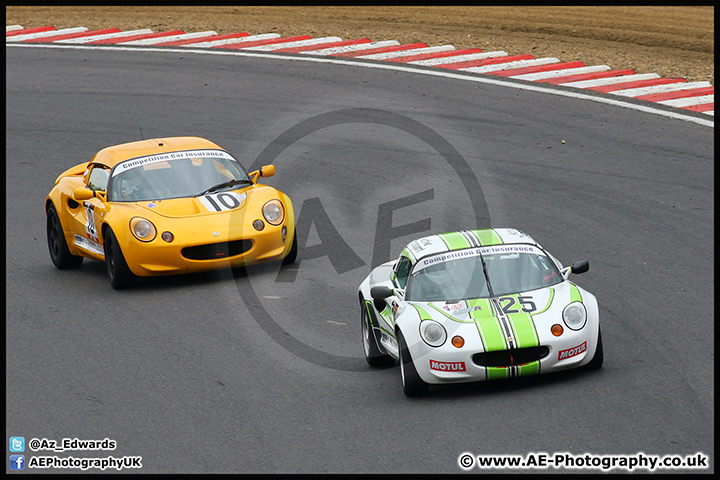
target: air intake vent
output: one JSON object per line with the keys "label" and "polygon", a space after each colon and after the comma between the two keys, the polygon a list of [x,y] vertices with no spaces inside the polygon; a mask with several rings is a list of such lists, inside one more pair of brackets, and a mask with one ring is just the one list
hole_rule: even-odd
{"label": "air intake vent", "polygon": [[182,252],[183,257],[193,260],[209,260],[226,258],[242,254],[248,251],[252,248],[252,241],[248,240],[236,240],[238,241],[216,243],[216,244],[203,245],[184,248]]}
{"label": "air intake vent", "polygon": [[524,364],[539,360],[545,357],[549,354],[549,349],[545,346],[532,347],[479,353],[473,355],[472,360],[476,365],[488,367],[504,367]]}

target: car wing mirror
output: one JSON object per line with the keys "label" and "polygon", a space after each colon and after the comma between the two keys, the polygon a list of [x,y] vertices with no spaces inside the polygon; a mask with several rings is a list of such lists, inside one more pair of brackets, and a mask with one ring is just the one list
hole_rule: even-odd
{"label": "car wing mirror", "polygon": [[95,191],[87,187],[83,186],[84,187],[79,187],[74,190],[72,196],[74,200],[80,201],[87,200],[95,196]]}
{"label": "car wing mirror", "polygon": [[561,271],[561,273],[564,279],[567,280],[570,274],[581,274],[587,272],[589,269],[589,262],[586,260],[582,260],[574,263],[571,266],[563,268]]}
{"label": "car wing mirror", "polygon": [[249,176],[254,183],[258,183],[257,182],[260,177],[270,177],[275,175],[276,171],[274,165],[266,165],[257,170],[249,173]]}
{"label": "car wing mirror", "polygon": [[263,177],[269,177],[275,175],[276,171],[274,165],[266,165],[260,168],[260,176]]}
{"label": "car wing mirror", "polygon": [[382,300],[393,295],[393,290],[386,286],[376,286],[371,288],[370,292],[371,296],[374,300]]}
{"label": "car wing mirror", "polygon": [[571,269],[571,273],[576,274],[581,274],[587,272],[589,269],[589,262],[586,260],[582,260],[576,262],[572,264]]}

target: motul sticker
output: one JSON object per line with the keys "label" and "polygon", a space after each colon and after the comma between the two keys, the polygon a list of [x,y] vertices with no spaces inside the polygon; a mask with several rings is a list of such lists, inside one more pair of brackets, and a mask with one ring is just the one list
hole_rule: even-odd
{"label": "motul sticker", "polygon": [[430,360],[430,369],[440,371],[466,371],[465,364],[464,362],[443,362],[432,360]]}
{"label": "motul sticker", "polygon": [[586,342],[585,342],[573,348],[559,351],[558,356],[558,361],[570,358],[578,355],[586,351]]}

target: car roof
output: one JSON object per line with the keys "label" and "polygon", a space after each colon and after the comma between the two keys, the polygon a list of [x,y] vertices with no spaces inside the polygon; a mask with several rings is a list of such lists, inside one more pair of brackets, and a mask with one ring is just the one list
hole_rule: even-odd
{"label": "car roof", "polygon": [[427,256],[475,247],[512,244],[529,244],[539,246],[531,236],[519,230],[512,228],[492,228],[488,229],[464,230],[427,236],[410,242],[401,253],[409,258],[414,263]]}
{"label": "car roof", "polygon": [[183,136],[185,137],[176,137],[158,138],[136,141],[107,147],[99,151],[92,159],[90,163],[97,163],[105,165],[109,167],[113,167],[118,163],[133,158],[149,155],[167,153],[171,152],[206,148],[221,149],[217,144],[206,139],[199,137]]}

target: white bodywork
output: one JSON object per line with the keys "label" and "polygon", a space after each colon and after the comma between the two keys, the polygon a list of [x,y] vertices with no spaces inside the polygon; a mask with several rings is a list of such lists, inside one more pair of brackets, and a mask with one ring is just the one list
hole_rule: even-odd
{"label": "white bodywork", "polygon": [[[359,299],[369,318],[378,350],[389,357],[398,358],[398,331],[402,332],[413,364],[423,382],[430,384],[470,382],[537,374],[579,367],[589,364],[595,356],[600,335],[598,305],[595,296],[568,280],[572,267],[565,268],[529,236],[514,229],[494,229],[462,232],[471,245],[449,245],[447,240],[460,238],[455,231],[454,237],[435,235],[413,241],[403,251],[399,259],[387,262],[373,269],[359,287]],[[482,298],[467,298],[459,300],[409,301],[405,299],[405,291],[394,270],[403,256],[412,260],[412,272],[422,268],[423,259],[477,254],[513,248],[526,248],[530,251],[550,258],[562,275],[554,285]],[[586,312],[586,322],[578,330],[570,329],[563,319],[563,311],[570,303],[581,304]],[[421,334],[421,322],[434,321],[442,325],[446,333],[444,343],[432,347]],[[392,294],[382,300],[372,300],[371,287],[383,286],[392,289]],[[462,346],[454,346],[452,339],[457,336],[463,337]],[[482,353],[497,352],[480,359]],[[558,325],[563,332],[557,335]]]}

